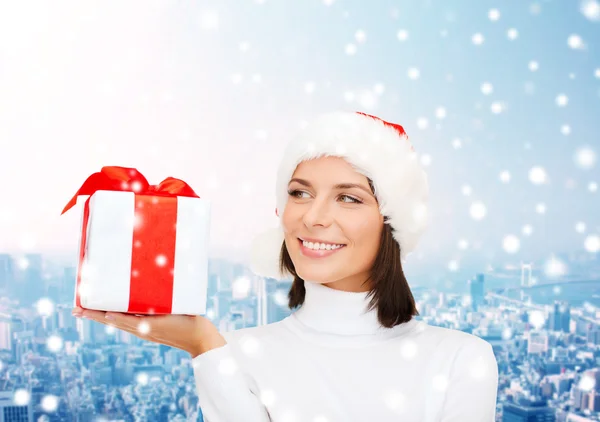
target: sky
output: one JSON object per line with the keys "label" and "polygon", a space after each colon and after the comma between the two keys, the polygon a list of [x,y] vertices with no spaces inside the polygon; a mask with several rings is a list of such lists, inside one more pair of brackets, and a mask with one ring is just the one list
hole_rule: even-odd
{"label": "sky", "polygon": [[597,260],[600,230],[599,168],[600,124],[600,6],[596,0],[487,1],[447,0],[366,2],[358,0],[230,0],[189,2],[157,0],[129,1],[1,2],[0,10],[0,253],[42,252],[75,258],[82,202],[64,216],[59,213],[87,177],[107,164],[138,168],[153,185],[170,176],[186,180],[201,197],[212,201],[211,255],[246,260],[252,237],[275,224],[275,173],[286,143],[319,113],[336,110],[363,111],[403,125],[429,176],[431,225],[412,257],[412,266],[456,269],[466,263],[505,265],[552,258],[555,254],[581,253]]}

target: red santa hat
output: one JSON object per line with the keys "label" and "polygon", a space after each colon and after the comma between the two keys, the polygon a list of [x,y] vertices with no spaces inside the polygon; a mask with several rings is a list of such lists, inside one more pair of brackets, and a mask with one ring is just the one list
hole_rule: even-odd
{"label": "red santa hat", "polygon": [[280,220],[279,226],[268,230],[255,238],[251,250],[251,268],[254,273],[262,276],[280,279],[287,277],[279,271],[280,252],[284,238],[281,220],[288,198],[287,186],[296,168],[301,162],[325,156],[334,156],[343,158],[360,173],[372,180],[380,211],[392,228],[394,239],[399,243],[402,263],[415,248],[429,224],[428,200],[429,190],[427,176],[402,126],[385,121],[375,116],[359,112],[333,112],[319,116],[304,129],[287,145],[277,173],[276,190],[276,214]]}

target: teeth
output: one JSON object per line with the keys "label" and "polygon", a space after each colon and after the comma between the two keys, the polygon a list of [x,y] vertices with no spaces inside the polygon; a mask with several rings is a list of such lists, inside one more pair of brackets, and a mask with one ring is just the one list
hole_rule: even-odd
{"label": "teeth", "polygon": [[344,245],[335,244],[315,243],[311,242],[303,241],[303,246],[310,249],[317,250],[331,250],[338,249]]}

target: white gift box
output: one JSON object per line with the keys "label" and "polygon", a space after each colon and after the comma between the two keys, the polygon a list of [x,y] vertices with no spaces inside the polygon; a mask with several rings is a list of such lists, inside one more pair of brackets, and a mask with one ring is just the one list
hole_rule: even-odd
{"label": "white gift box", "polygon": [[[89,216],[87,220],[86,242],[78,270],[74,304],[79,294],[81,306],[89,309],[143,314],[162,313],[197,315],[204,315],[206,311],[208,278],[208,254],[210,215],[210,202],[199,198],[181,196],[173,197],[134,194],[134,192],[99,190],[89,197]],[[85,206],[82,215],[79,248],[81,257],[81,245],[85,216]],[[144,218],[153,220],[155,224],[145,224]],[[168,225],[172,230],[163,229]],[[175,227],[169,224],[172,219]],[[171,277],[165,276],[167,270]]]}

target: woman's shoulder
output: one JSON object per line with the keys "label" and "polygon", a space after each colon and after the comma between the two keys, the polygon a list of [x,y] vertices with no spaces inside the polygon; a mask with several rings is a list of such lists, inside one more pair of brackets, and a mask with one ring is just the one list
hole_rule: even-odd
{"label": "woman's shoulder", "polygon": [[447,345],[452,345],[462,347],[466,344],[470,344],[484,347],[491,346],[487,341],[475,335],[459,329],[433,325],[423,321],[419,321],[419,327],[415,331],[423,336],[425,340],[433,341],[437,343],[443,343]]}
{"label": "woman's shoulder", "polygon": [[419,327],[415,331],[413,338],[424,347],[422,348],[431,350],[433,354],[439,354],[452,362],[461,356],[478,356],[490,361],[495,359],[492,346],[489,342],[473,334],[457,329],[446,327],[433,325],[420,321]]}

